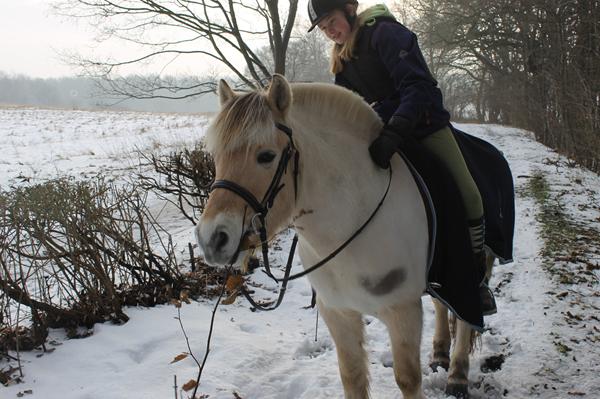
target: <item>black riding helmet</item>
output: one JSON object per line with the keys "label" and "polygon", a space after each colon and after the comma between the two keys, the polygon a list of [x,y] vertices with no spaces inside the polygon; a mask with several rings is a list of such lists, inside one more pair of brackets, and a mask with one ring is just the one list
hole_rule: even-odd
{"label": "black riding helmet", "polygon": [[308,12],[311,24],[311,26],[308,31],[309,32],[313,30],[318,24],[324,18],[329,15],[332,11],[336,9],[340,9],[344,11],[349,22],[352,26],[354,17],[349,16],[345,11],[345,4],[355,4],[359,3],[355,0],[308,0]]}

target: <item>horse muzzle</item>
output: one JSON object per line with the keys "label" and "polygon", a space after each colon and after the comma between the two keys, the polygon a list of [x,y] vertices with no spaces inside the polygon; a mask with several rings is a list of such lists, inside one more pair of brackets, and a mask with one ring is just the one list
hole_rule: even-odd
{"label": "horse muzzle", "polygon": [[231,265],[240,266],[241,261],[245,258],[245,254],[248,250],[260,245],[260,240],[257,234],[250,231],[241,231],[242,222],[233,216],[223,217],[220,215],[213,219],[209,220],[201,218],[195,230],[196,239],[204,255],[206,263],[212,266]]}
{"label": "horse muzzle", "polygon": [[205,260],[210,266],[226,265],[232,263],[235,259],[239,246],[241,234],[240,228],[232,217],[217,217],[207,221],[201,218],[195,230],[196,239],[204,255]]}

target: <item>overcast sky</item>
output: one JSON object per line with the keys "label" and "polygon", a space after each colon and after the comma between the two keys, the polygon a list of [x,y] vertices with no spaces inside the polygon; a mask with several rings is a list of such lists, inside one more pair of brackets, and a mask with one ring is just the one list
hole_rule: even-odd
{"label": "overcast sky", "polygon": [[88,46],[93,36],[92,32],[84,26],[51,14],[48,0],[2,0],[2,5],[0,9],[0,71],[12,74],[22,74],[37,77],[60,77],[74,74],[73,70],[61,62],[56,53],[55,49],[68,50],[80,49]]}
{"label": "overcast sky", "polygon": [[[0,0],[0,72],[11,74],[19,74],[44,78],[59,77],[75,75],[77,71],[62,60],[59,53],[99,54],[109,53],[112,57],[123,59],[134,52],[133,47],[129,48],[121,42],[111,44],[99,48],[94,40],[95,30],[89,26],[86,20],[77,20],[56,15],[50,8],[51,0]],[[201,73],[214,70],[217,66],[209,64],[208,60],[203,58],[189,61],[189,64],[176,66],[170,70],[186,74]],[[143,72],[153,72],[151,69]]]}
{"label": "overcast sky", "polygon": [[[122,59],[132,54],[132,49],[120,42],[99,49],[95,47],[94,37],[95,32],[84,19],[79,21],[55,15],[50,8],[51,0],[0,0],[0,72],[44,78],[71,76],[76,74],[76,70],[62,61],[59,52],[74,52],[85,54],[100,53]],[[200,59],[191,60],[184,64],[172,66],[171,71],[184,74],[201,74],[221,68],[204,57]],[[306,15],[306,0],[301,0],[298,9],[298,17]],[[360,3],[367,4],[374,3],[374,0],[365,0]],[[157,72],[149,70],[144,72]]]}

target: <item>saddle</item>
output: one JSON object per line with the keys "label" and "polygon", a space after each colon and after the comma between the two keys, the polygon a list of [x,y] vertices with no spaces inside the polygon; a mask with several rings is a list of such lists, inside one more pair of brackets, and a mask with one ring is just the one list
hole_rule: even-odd
{"label": "saddle", "polygon": [[[483,317],[479,293],[479,285],[483,278],[482,271],[476,266],[471,246],[466,214],[460,193],[452,177],[441,164],[439,160],[415,139],[407,138],[403,144],[399,152],[408,163],[422,194],[428,215],[430,231],[430,241],[435,239],[435,245],[428,272],[428,281],[426,292],[442,302],[460,319],[468,323],[477,331],[483,331]],[[501,152],[489,143],[452,127],[453,133],[482,197],[486,224],[485,244],[501,264],[512,262],[512,255],[514,224],[514,190],[512,176],[508,163]]]}

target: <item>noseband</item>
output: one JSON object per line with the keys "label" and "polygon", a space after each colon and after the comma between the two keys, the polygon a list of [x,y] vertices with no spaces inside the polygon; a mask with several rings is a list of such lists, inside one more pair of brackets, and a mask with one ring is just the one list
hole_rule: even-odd
{"label": "noseband", "polygon": [[[289,141],[280,158],[276,171],[268,188],[260,202],[250,191],[236,183],[229,180],[215,180],[211,187],[211,192],[218,188],[229,190],[240,197],[254,210],[255,214],[251,219],[252,228],[259,233],[264,265],[266,274],[278,283],[282,283],[276,303],[270,307],[259,304],[253,300],[243,285],[241,289],[242,293],[254,308],[266,311],[275,309],[281,304],[288,282],[306,275],[324,265],[332,259],[356,238],[372,220],[379,210],[388,194],[392,179],[392,170],[389,166],[389,179],[387,187],[379,203],[366,221],[340,246],[321,261],[299,273],[290,276],[291,268],[298,238],[297,234],[294,235],[283,278],[277,278],[271,273],[268,255],[268,247],[266,227],[266,217],[273,204],[276,197],[285,185],[280,182],[286,172],[290,159],[294,157],[294,168],[293,173],[295,198],[297,198],[297,188],[299,153],[293,142],[292,129],[280,123],[275,123],[276,127],[288,136]],[[240,251],[241,244],[246,233],[244,231],[237,249],[229,263],[233,264],[236,260]],[[256,217],[260,222],[260,226],[255,225]]]}

